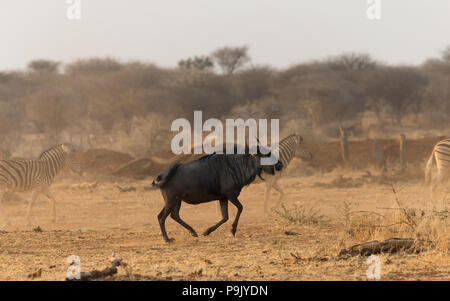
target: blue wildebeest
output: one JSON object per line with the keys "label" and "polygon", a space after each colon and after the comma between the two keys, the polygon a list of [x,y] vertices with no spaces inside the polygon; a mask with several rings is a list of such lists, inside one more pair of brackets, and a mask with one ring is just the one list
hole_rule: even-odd
{"label": "blue wildebeest", "polygon": [[273,175],[275,170],[281,170],[283,164],[279,161],[273,165],[261,165],[260,159],[264,157],[270,157],[271,153],[267,151],[266,154],[262,154],[259,146],[255,154],[249,154],[247,146],[244,154],[212,154],[204,156],[194,161],[182,164],[178,163],[172,164],[166,172],[157,176],[151,185],[160,189],[165,202],[165,206],[158,215],[158,219],[161,229],[163,237],[167,243],[173,240],[168,238],[165,227],[165,220],[169,214],[177,222],[189,231],[194,237],[198,236],[194,229],[181,219],[179,213],[182,201],[191,204],[199,204],[217,200],[220,202],[222,218],[217,224],[207,229],[204,233],[205,236],[216,230],[217,228],[228,220],[228,200],[237,207],[237,213],[233,223],[231,233],[235,235],[238,223],[243,207],[238,198],[243,187],[248,185],[254,181],[257,175],[262,179],[261,174],[263,172]]}

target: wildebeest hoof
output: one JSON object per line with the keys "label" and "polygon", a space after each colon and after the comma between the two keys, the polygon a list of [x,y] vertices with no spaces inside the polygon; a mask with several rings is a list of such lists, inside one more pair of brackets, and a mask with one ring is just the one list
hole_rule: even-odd
{"label": "wildebeest hoof", "polygon": [[193,232],[191,233],[193,237],[198,237],[198,234],[195,232]]}
{"label": "wildebeest hoof", "polygon": [[208,236],[212,231],[209,229],[207,229],[203,234],[204,236]]}
{"label": "wildebeest hoof", "polygon": [[169,243],[173,243],[175,240],[174,238],[169,238],[165,240],[167,241],[165,242]]}
{"label": "wildebeest hoof", "polygon": [[232,235],[235,236],[236,231],[237,229],[233,227],[231,230]]}

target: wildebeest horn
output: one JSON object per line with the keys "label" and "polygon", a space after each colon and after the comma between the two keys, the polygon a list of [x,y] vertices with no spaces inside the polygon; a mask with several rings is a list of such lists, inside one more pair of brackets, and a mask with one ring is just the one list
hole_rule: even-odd
{"label": "wildebeest horn", "polygon": [[[258,156],[259,155],[261,154],[260,150],[260,146],[261,144],[258,137],[256,136],[255,136],[257,143],[257,148],[256,146],[257,152]],[[259,177],[261,178],[260,174]]]}

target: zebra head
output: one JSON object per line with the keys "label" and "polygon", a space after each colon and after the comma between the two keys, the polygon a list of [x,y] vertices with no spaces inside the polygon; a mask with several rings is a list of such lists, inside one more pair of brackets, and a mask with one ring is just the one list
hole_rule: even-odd
{"label": "zebra head", "polygon": [[60,148],[66,153],[66,167],[70,168],[72,171],[80,175],[82,175],[82,170],[81,163],[78,159],[75,154],[76,153],[76,149],[72,144],[68,143],[60,144]]}
{"label": "zebra head", "polygon": [[295,156],[299,157],[304,160],[308,161],[312,160],[313,156],[311,152],[303,145],[303,137],[297,134],[295,134],[294,133],[297,144],[297,146],[295,152]]}

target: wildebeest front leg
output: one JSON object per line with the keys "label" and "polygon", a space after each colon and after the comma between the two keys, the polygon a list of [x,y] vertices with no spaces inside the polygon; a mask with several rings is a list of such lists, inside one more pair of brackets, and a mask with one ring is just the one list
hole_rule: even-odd
{"label": "wildebeest front leg", "polygon": [[222,220],[220,221],[215,225],[207,229],[207,230],[202,234],[206,236],[208,235],[217,229],[217,228],[228,220],[228,200],[220,200],[220,205],[222,216]]}
{"label": "wildebeest front leg", "polygon": [[233,196],[230,200],[237,208],[237,213],[234,221],[232,225],[232,229],[231,231],[233,235],[234,236],[236,232],[239,219],[243,209],[243,207],[239,200],[238,201],[237,197]]}
{"label": "wildebeest front leg", "polygon": [[179,213],[181,206],[181,201],[177,201],[177,202],[172,210],[171,215],[172,219],[173,219],[188,230],[194,237],[198,237],[197,233],[196,232],[193,228],[183,221],[179,215]]}
{"label": "wildebeest front leg", "polygon": [[166,205],[161,211],[158,216],[158,219],[163,237],[166,242],[171,242],[175,239],[169,239],[165,228],[165,221],[167,217],[171,212],[173,208],[174,203],[166,203]]}

